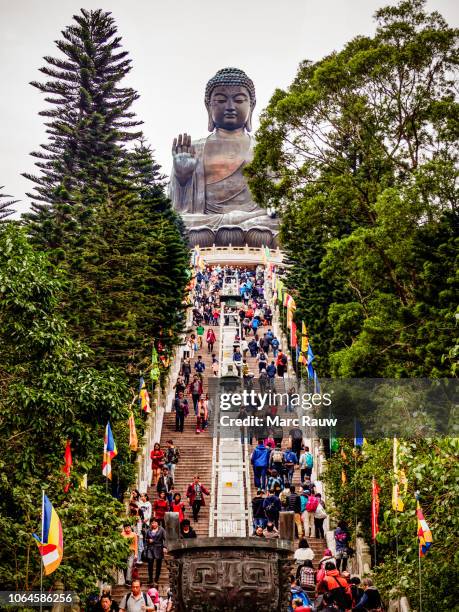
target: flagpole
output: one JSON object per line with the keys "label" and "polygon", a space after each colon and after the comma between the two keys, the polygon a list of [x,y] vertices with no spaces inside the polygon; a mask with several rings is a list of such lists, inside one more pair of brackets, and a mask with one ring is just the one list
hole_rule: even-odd
{"label": "flagpole", "polygon": [[419,608],[420,612],[422,612],[422,587],[421,566],[421,562],[420,545],[419,547],[418,556],[419,576]]}
{"label": "flagpole", "polygon": [[[377,559],[376,538],[376,529],[374,529],[375,533],[374,534],[373,542],[374,548],[374,564],[376,568],[377,563]],[[372,489],[373,487],[372,496],[372,504],[375,504],[374,499],[375,478],[373,474],[372,479]],[[374,519],[376,524],[377,520],[378,520],[377,515],[376,518],[372,518]]]}
{"label": "flagpole", "polygon": [[42,514],[41,537],[41,549],[40,578],[40,612],[42,611],[42,603],[43,583],[43,547],[44,541],[43,543],[44,531],[44,495],[45,497],[44,489],[42,489]]}

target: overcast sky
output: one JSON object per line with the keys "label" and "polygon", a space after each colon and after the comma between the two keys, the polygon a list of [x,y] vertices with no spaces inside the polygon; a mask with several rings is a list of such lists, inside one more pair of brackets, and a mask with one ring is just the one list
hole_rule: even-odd
{"label": "overcast sky", "polygon": [[[275,88],[288,86],[294,78],[299,62],[305,59],[316,60],[334,50],[338,50],[356,34],[373,34],[375,27],[373,14],[380,6],[394,2],[386,0],[197,0],[98,0],[0,0],[0,80],[2,92],[0,98],[0,186],[5,185],[4,191],[23,201],[18,205],[21,212],[30,205],[25,194],[33,184],[20,176],[22,171],[34,172],[33,158],[28,154],[46,140],[43,121],[37,113],[45,107],[41,94],[28,82],[45,78],[39,71],[45,55],[59,55],[54,43],[63,28],[72,23],[72,17],[82,7],[112,11],[125,46],[134,62],[127,82],[141,94],[133,109],[144,123],[143,130],[166,174],[170,171],[172,137],[185,130],[195,138],[207,136],[207,119],[203,99],[205,83],[220,68],[230,66],[242,68],[254,81],[257,97],[254,129],[258,124],[258,114],[267,104]],[[439,11],[451,25],[459,25],[459,0],[428,0],[428,9]]]}

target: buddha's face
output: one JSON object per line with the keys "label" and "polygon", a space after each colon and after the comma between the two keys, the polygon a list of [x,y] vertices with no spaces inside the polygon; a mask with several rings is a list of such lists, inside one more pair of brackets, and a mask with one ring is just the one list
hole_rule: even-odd
{"label": "buddha's face", "polygon": [[252,111],[250,101],[250,96],[248,90],[242,86],[218,86],[213,89],[210,99],[209,113],[216,128],[220,128],[231,131],[245,127]]}

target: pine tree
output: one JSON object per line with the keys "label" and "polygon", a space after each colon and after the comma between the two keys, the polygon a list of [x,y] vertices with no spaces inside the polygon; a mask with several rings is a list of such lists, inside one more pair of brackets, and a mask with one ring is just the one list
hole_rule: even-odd
{"label": "pine tree", "polygon": [[[55,42],[64,58],[44,57],[47,64],[40,71],[51,79],[43,83],[35,81],[30,83],[46,95],[45,99],[52,107],[39,113],[47,119],[48,142],[31,155],[38,159],[36,166],[41,170],[38,176],[27,173],[23,175],[35,183],[33,193],[27,195],[33,199],[32,212],[26,215],[31,233],[47,246],[59,247],[70,233],[75,233],[86,209],[92,205],[95,191],[113,183],[128,155],[125,144],[139,137],[141,132],[131,130],[140,125],[130,108],[139,95],[133,89],[122,85],[121,81],[132,68],[127,51],[121,51],[121,39],[117,34],[117,28],[111,14],[100,10],[90,11],[82,9],[81,14],[74,16],[75,24],[66,27],[62,32],[63,39]],[[86,186],[85,200],[76,203],[72,196]],[[90,190],[86,183],[90,177]]]}
{"label": "pine tree", "polygon": [[[2,201],[6,198],[10,198],[11,196],[4,194],[0,193],[0,222],[2,222],[9,216],[15,212],[15,208],[11,208],[20,200],[10,200]],[[0,190],[4,188],[3,185]]]}

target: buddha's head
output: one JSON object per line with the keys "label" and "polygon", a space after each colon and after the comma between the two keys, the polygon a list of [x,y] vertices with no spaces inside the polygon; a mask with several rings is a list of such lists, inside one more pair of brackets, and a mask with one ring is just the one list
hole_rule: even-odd
{"label": "buddha's head", "polygon": [[256,103],[255,90],[253,82],[242,70],[235,68],[225,68],[218,71],[215,76],[211,78],[207,84],[205,94],[205,103],[208,113],[209,121],[208,128],[210,132],[217,128],[221,128],[230,131],[243,128],[250,132],[252,128],[252,113]]}

